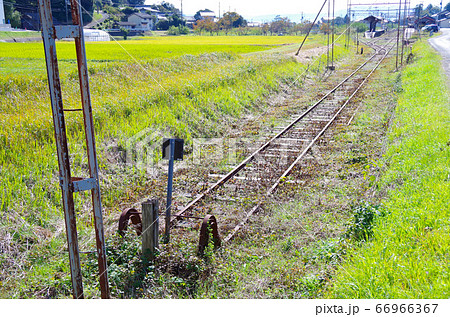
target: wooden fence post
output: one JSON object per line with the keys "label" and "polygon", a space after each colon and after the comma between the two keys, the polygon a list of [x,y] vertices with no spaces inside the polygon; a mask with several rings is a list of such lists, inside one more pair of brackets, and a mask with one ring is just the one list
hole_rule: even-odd
{"label": "wooden fence post", "polygon": [[159,245],[159,204],[157,199],[151,199],[142,203],[142,252],[144,256],[149,260],[154,260],[155,256],[155,252]]}

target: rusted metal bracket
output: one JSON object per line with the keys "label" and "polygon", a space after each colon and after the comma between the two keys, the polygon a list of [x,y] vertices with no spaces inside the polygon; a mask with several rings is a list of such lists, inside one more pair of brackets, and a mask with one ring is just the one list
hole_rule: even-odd
{"label": "rusted metal bracket", "polygon": [[54,26],[54,37],[55,39],[74,38],[79,38],[80,36],[80,29],[78,26],[74,25],[69,25],[65,26]]}
{"label": "rusted metal bracket", "polygon": [[132,208],[128,208],[120,215],[118,227],[119,234],[123,236],[128,227],[129,219],[132,223],[135,229],[138,236],[142,235],[142,222],[140,214],[136,209]]}
{"label": "rusted metal bracket", "polygon": [[96,185],[96,179],[92,178],[88,178],[86,179],[82,179],[77,181],[73,181],[72,183],[73,191],[74,192],[86,191],[94,189]]}
{"label": "rusted metal bracket", "polygon": [[210,236],[212,236],[213,242],[212,240],[215,250],[221,246],[221,239],[219,234],[217,220],[213,215],[207,215],[203,220],[200,231],[199,245],[198,252],[199,255],[203,255],[205,250],[209,243]]}

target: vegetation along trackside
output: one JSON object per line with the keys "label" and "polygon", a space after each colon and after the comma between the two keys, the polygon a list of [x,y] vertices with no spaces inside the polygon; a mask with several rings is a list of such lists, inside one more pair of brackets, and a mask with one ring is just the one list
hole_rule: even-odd
{"label": "vegetation along trackside", "polygon": [[[422,37],[415,35],[407,41],[393,38],[401,33],[389,31],[389,24],[380,37],[369,38],[356,33],[363,33],[368,27],[363,23],[350,24],[350,16],[334,21],[323,19],[315,26],[306,21],[297,25],[278,15],[271,24],[247,23],[236,13],[227,13],[215,20],[212,10],[199,10],[193,18],[182,23],[183,14],[166,1],[150,10],[127,7],[119,9],[96,0],[96,18],[90,28],[104,29],[116,33],[108,42],[86,42],[111,298],[448,298],[450,296],[450,86],[440,66],[440,58]],[[40,32],[0,31],[0,298],[70,298],[73,294],[54,131],[43,45],[36,37]],[[174,173],[172,218],[177,218],[170,232],[170,243],[161,243],[151,257],[142,252],[141,238],[130,224],[127,231],[118,231],[118,216],[129,207],[140,209],[141,202],[153,197],[159,200],[162,234],[168,165],[160,155],[163,136],[184,139],[184,161],[178,161]],[[82,113],[78,69],[73,41],[61,40],[56,43],[72,177],[87,178],[88,163]],[[94,224],[89,192],[77,192],[74,198],[84,295],[87,299],[100,297]],[[243,169],[230,176],[230,170],[276,133],[285,137],[257,152]],[[216,231],[201,227],[204,234],[197,247],[201,221],[206,214],[216,216],[222,241],[219,247]],[[281,174],[283,164],[266,164],[271,161],[296,160],[293,154],[306,146],[289,173]],[[129,33],[137,17],[153,25],[144,31]],[[295,35],[312,31],[299,56],[294,55],[304,37]],[[395,55],[394,43],[403,43],[401,63]],[[173,217],[194,199],[191,212]],[[12,4],[23,0],[10,0],[7,16],[13,18]],[[29,17],[16,14],[13,26]],[[323,107],[304,111],[321,99]],[[266,187],[275,179],[277,189],[267,192]],[[349,75],[343,87],[333,88]],[[205,192],[214,183],[222,187]],[[351,93],[364,82],[363,89]]]}
{"label": "vegetation along trackside", "polygon": [[[196,137],[219,137],[225,134],[229,127],[248,115],[262,113],[268,104],[267,98],[292,84],[302,85],[298,77],[307,67],[290,56],[280,45],[299,42],[301,38],[269,37],[256,41],[253,37],[224,39],[220,45],[215,38],[190,37],[177,40],[179,45],[168,39],[161,39],[163,44],[149,45],[155,40],[127,41],[125,49],[134,55],[134,50],[141,52],[132,60],[117,43],[88,44],[89,69],[102,191],[102,201],[105,207],[105,225],[113,237],[116,229],[115,219],[123,204],[133,203],[150,190],[153,183],[152,176],[144,171],[129,173],[111,162],[124,156],[128,140],[146,129],[167,133],[186,139],[188,154],[192,149],[192,139]],[[0,79],[1,110],[0,139],[1,174],[0,193],[0,234],[7,243],[7,251],[0,254],[1,267],[1,297],[64,297],[70,295],[70,278],[65,241],[61,194],[58,184],[57,165],[47,80],[41,43],[1,43],[0,48],[2,53],[0,62],[5,73]],[[59,43],[60,66],[64,105],[69,109],[77,108],[80,102],[77,68],[69,47],[72,43]],[[79,113],[66,113],[66,124],[72,163],[72,175],[83,176],[86,165],[82,119]],[[81,250],[89,250],[95,246],[90,209],[84,202],[88,196],[83,193],[76,195],[77,223]],[[325,37],[317,35],[308,40],[305,50],[324,45]],[[348,53],[341,43],[335,47],[337,59]],[[112,286],[113,296],[123,296],[119,286]],[[88,281],[85,296],[96,296],[95,292],[90,294]],[[111,266],[111,280],[119,275]],[[96,278],[94,273],[85,278]],[[264,50],[257,54],[246,54]],[[81,265],[87,265],[84,258]]]}
{"label": "vegetation along trackside", "polygon": [[358,249],[354,250],[337,270],[337,275],[333,280],[328,296],[340,298],[448,298],[450,291],[450,257],[450,125],[450,96],[445,75],[441,72],[439,57],[425,42],[420,42],[415,46],[414,53],[417,57],[416,62],[405,69],[398,83],[399,97],[394,119],[388,133],[388,147],[383,161],[384,165],[382,176],[377,185],[379,191],[386,192],[382,210],[388,215],[375,220],[376,224],[373,231],[373,238]]}

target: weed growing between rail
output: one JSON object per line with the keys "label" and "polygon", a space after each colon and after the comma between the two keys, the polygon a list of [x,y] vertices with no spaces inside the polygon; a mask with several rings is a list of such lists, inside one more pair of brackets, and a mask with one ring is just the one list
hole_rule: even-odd
{"label": "weed growing between rail", "polygon": [[[356,246],[369,239],[373,232],[373,226],[379,219],[385,217],[385,210],[377,204],[377,198],[371,189],[379,172],[378,161],[381,157],[384,145],[383,141],[390,119],[394,102],[394,78],[387,76],[393,66],[392,60],[377,71],[359,98],[352,103],[339,124],[329,131],[314,153],[321,156],[321,160],[295,172],[287,181],[299,180],[301,184],[287,183],[280,189],[276,200],[286,196],[288,201],[278,201],[267,204],[259,214],[255,216],[230,244],[216,254],[213,274],[200,283],[197,297],[204,298],[315,298],[323,296],[325,287],[331,279],[342,258]],[[351,126],[345,125],[359,105],[360,112]]]}
{"label": "weed growing between rail", "polygon": [[[285,53],[266,53],[262,56],[256,54],[241,56],[234,53],[213,53],[196,56],[190,55],[164,60],[153,59],[142,61],[140,65],[130,62],[113,62],[93,63],[89,66],[103,199],[106,213],[105,224],[110,238],[117,227],[116,216],[123,207],[134,203],[149,193],[163,191],[147,171],[126,169],[124,158],[128,141],[141,131],[155,131],[184,138],[190,152],[192,138],[223,136],[245,116],[262,112],[267,105],[265,99],[285,88],[305,69],[305,65],[296,62]],[[35,65],[24,72],[12,72],[0,78],[1,109],[0,124],[1,191],[0,208],[1,219],[0,232],[3,252],[1,256],[1,297],[60,297],[69,296],[70,283],[58,174],[47,82],[41,71],[33,71]],[[84,135],[81,116],[77,113],[66,113],[66,123],[72,162],[72,175],[86,177],[86,156],[83,144]],[[81,252],[90,252],[95,246],[88,193],[78,193],[75,198]],[[73,61],[67,59],[61,69],[65,108],[79,108],[79,92],[76,67]],[[95,278],[89,268],[85,286],[88,295],[95,296]],[[137,294],[126,290],[128,284],[116,284],[116,297],[133,296]],[[89,255],[82,255],[82,265],[89,267]],[[111,270],[120,278],[123,269]],[[337,54],[345,54],[344,49],[337,49]],[[34,93],[23,93],[32,87]],[[15,59],[16,66],[24,60]],[[118,242],[111,238],[115,249]]]}
{"label": "weed growing between rail", "polygon": [[450,209],[450,125],[450,96],[445,77],[441,69],[438,55],[423,41],[414,46],[414,55],[418,57],[416,62],[405,69],[402,74],[400,92],[395,118],[389,130],[387,149],[382,177],[376,184],[379,190],[386,193],[386,197],[383,201],[384,208],[389,215],[377,221],[373,231],[373,238],[359,249],[355,250],[338,271],[327,296],[341,298],[448,298],[450,293],[450,273],[449,269],[450,233],[449,229]]}

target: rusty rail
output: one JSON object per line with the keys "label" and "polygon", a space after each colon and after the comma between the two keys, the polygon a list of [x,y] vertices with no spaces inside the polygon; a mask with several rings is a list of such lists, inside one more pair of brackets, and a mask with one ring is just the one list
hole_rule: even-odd
{"label": "rusty rail", "polygon": [[379,66],[392,49],[392,46],[385,54],[368,75],[364,79],[361,83],[342,106],[340,108],[336,114],[331,118],[327,124],[316,136],[302,152],[297,158],[288,168],[283,174],[267,192],[264,198],[255,206],[249,211],[243,221],[241,221],[223,241],[226,243],[232,239],[236,233],[248,220],[253,214],[259,210],[264,203],[267,197],[271,195],[287,176],[291,173],[294,168],[299,162],[311,149],[314,145],[324,134],[338,117],[348,104],[360,90],[366,82]]}
{"label": "rusty rail", "polygon": [[277,139],[278,139],[289,131],[294,126],[317,107],[332,94],[342,86],[378,55],[378,51],[367,60],[337,85],[329,91],[313,105],[305,111],[285,128],[246,158],[237,166],[222,178],[188,204],[180,211],[172,217],[171,224],[172,224],[185,213],[194,207],[199,202],[206,197],[212,192],[232,178],[248,165],[256,156],[267,148]]}
{"label": "rusty rail", "polygon": [[289,175],[297,164],[299,163],[325,133],[367,81],[373,73],[391,51],[393,47],[386,49],[392,41],[391,39],[383,48],[378,45],[374,45],[370,48],[374,49],[375,53],[343,80],[318,101],[299,116],[280,132],[273,137],[267,142],[255,151],[232,170],[204,192],[198,196],[186,206],[171,219],[171,223],[174,224],[176,220],[185,217],[184,214],[195,206],[199,202],[236,175],[247,166],[246,165],[253,161],[257,155],[269,147],[275,140],[279,139],[316,108],[354,76],[364,67],[382,52],[384,54],[368,74],[339,108],[338,110],[302,151],[295,160],[284,172],[267,191],[257,204],[246,213],[244,218],[238,225],[234,227],[228,235],[223,241],[225,243],[231,240],[236,233],[247,222],[250,217],[258,211],[268,198],[282,182],[285,177]]}

